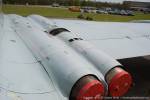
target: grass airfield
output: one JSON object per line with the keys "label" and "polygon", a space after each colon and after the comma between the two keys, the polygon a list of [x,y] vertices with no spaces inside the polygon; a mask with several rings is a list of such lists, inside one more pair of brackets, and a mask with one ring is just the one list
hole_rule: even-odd
{"label": "grass airfield", "polygon": [[[28,5],[30,6],[18,5],[3,5],[3,9],[4,13],[9,14],[18,14],[23,16],[27,16],[32,14],[36,14],[41,15],[46,17],[55,18],[65,18],[63,19],[67,18],[68,20],[68,18],[73,19],[77,19],[77,16],[80,15],[80,12],[72,12],[70,11],[66,8],[56,8],[48,6],[32,6]],[[144,14],[139,12],[135,12],[135,16],[124,16],[118,15],[102,14],[86,13],[85,12],[84,16],[88,16],[92,18],[93,18],[94,21],[102,21],[119,22],[126,22],[134,20],[150,20],[150,14]]]}

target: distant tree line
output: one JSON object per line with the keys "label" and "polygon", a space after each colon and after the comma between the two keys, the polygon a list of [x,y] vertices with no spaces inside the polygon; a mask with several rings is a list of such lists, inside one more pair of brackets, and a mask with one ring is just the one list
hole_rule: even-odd
{"label": "distant tree line", "polygon": [[115,3],[101,2],[96,2],[88,0],[4,0],[3,2],[6,4],[19,4],[23,5],[27,4],[34,5],[50,5],[54,3],[57,3],[64,6],[82,6],[80,7],[84,6],[97,7],[97,8],[106,7],[110,7],[121,8],[126,9],[130,7],[126,4]]}

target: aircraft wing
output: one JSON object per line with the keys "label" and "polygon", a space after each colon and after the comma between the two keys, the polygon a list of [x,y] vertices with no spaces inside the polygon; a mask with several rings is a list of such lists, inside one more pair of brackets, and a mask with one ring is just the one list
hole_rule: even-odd
{"label": "aircraft wing", "polygon": [[130,23],[112,22],[99,22],[89,21],[71,20],[65,20],[51,19],[51,22],[54,24],[67,29],[74,33],[78,34],[79,35],[84,39],[92,43],[96,46],[101,50],[110,55],[116,59],[120,59],[136,57],[150,55],[150,24],[148,23]]}
{"label": "aircraft wing", "polygon": [[57,90],[55,83],[53,82],[51,77],[47,74],[44,68],[39,62],[33,55],[26,45],[19,37],[13,29],[12,26],[13,24],[10,23],[9,19],[5,14],[4,18],[4,22],[3,31],[1,29],[1,33],[0,50],[1,50],[0,55],[0,100],[66,100],[65,98],[61,96]]}
{"label": "aircraft wing", "polygon": [[[121,65],[112,58],[106,55],[102,52],[98,52],[97,49],[86,50],[82,53],[86,55],[82,55],[74,49],[69,46],[64,42],[60,39],[56,37],[48,35],[42,31],[45,30],[41,26],[31,21],[27,18],[16,15],[4,15],[4,22],[2,26],[1,24],[2,30],[0,33],[0,51],[0,90],[0,99],[5,100],[68,100],[69,98],[68,94],[70,95],[72,87],[74,87],[74,84],[77,84],[79,79],[81,79],[86,76],[91,75],[98,76],[92,79],[96,80],[99,79],[105,87],[104,91],[107,93],[108,88],[106,83],[104,77],[110,70],[114,70],[116,66]],[[75,20],[68,20],[50,19],[51,23],[60,27],[63,27],[71,31],[76,34],[80,35],[83,39],[92,43],[101,50],[108,54],[116,59],[130,58],[139,56],[150,55],[150,45],[149,47],[150,38],[149,34],[150,30],[149,27],[150,25],[145,23],[131,23],[99,22],[95,22]],[[38,57],[45,58],[41,60],[37,58],[36,55],[41,55]],[[94,51],[95,51],[103,57],[98,56]],[[102,86],[99,82],[97,86]],[[90,54],[86,54],[87,51]],[[81,46],[79,45],[73,45],[76,46]],[[131,82],[128,86],[130,87]],[[93,58],[95,59],[93,63]],[[97,65],[102,65],[102,67]],[[129,81],[131,79],[129,76]],[[82,43],[83,41],[79,41]],[[123,83],[125,83],[123,79]],[[36,28],[39,27],[39,29]]]}

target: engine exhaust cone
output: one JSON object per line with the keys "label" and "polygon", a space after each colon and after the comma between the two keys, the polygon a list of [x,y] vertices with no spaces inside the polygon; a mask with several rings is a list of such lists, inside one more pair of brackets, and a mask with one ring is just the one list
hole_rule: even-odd
{"label": "engine exhaust cone", "polygon": [[126,93],[128,92],[129,88],[130,88],[132,83],[132,79],[131,75],[127,72],[120,68],[115,68],[111,70],[107,75],[106,79],[108,83],[109,89],[109,94],[113,97],[118,97],[122,96]]}
{"label": "engine exhaust cone", "polygon": [[104,91],[104,87],[102,83],[93,76],[86,76],[82,78],[75,84],[75,86],[73,88],[70,98],[70,100],[102,100],[102,96],[103,97],[105,92]]}

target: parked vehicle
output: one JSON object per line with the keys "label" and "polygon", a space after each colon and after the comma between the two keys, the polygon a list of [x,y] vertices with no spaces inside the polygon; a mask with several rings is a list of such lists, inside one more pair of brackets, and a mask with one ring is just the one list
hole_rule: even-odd
{"label": "parked vehicle", "polygon": [[88,13],[96,13],[96,8],[94,7],[82,7],[83,11],[83,12]]}
{"label": "parked vehicle", "polygon": [[120,15],[128,15],[128,14],[125,10],[121,10],[120,13]]}
{"label": "parked vehicle", "polygon": [[127,10],[128,17],[129,16],[134,16],[134,12],[130,10]]}
{"label": "parked vehicle", "polygon": [[58,7],[61,6],[57,3],[54,3],[53,2],[52,7]]}
{"label": "parked vehicle", "polygon": [[99,9],[99,10],[96,11],[96,13],[101,14],[108,14],[108,12],[104,10]]}
{"label": "parked vehicle", "polygon": [[80,7],[76,6],[73,6],[69,7],[69,10],[73,12],[80,12],[81,11]]}
{"label": "parked vehicle", "polygon": [[149,14],[150,12],[150,8],[146,8],[143,10],[144,14]]}

